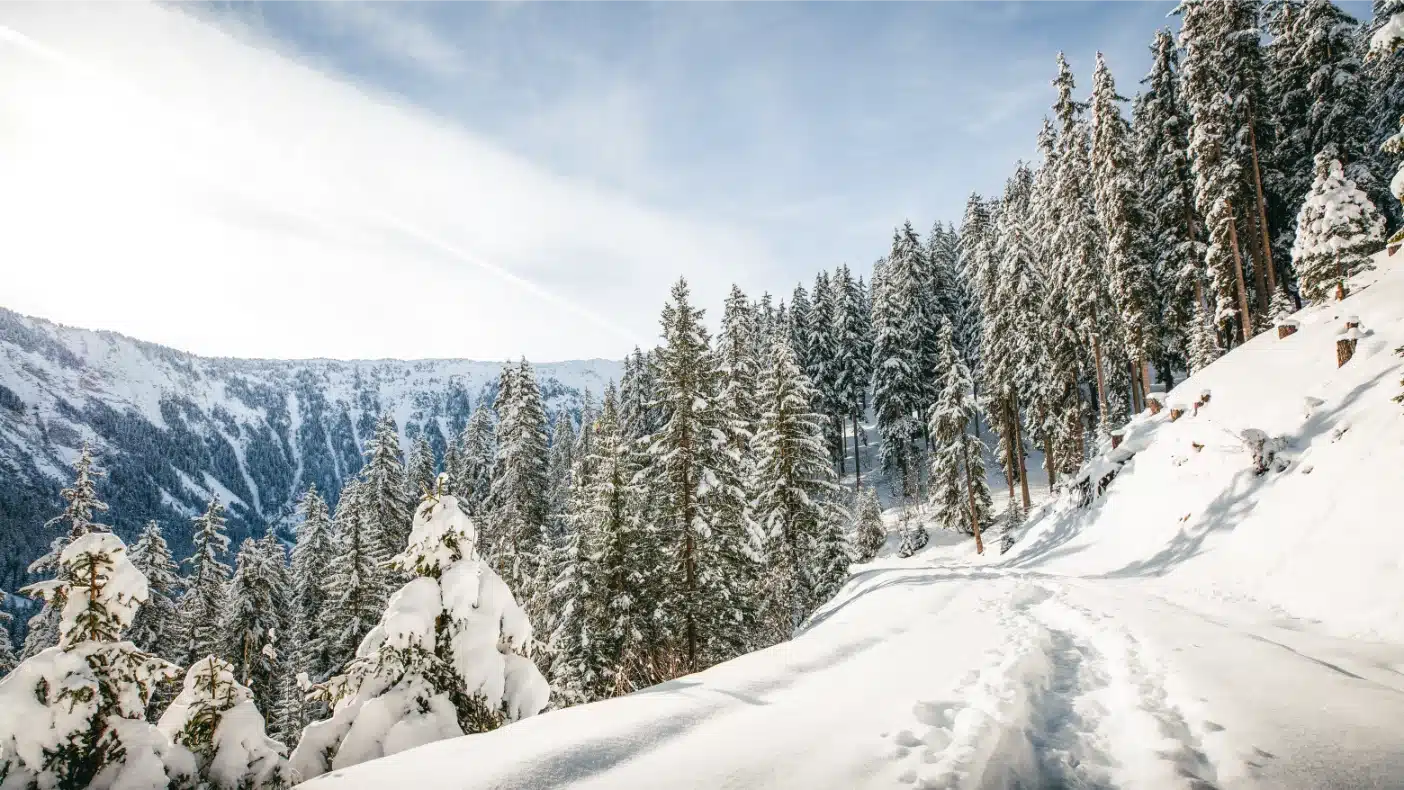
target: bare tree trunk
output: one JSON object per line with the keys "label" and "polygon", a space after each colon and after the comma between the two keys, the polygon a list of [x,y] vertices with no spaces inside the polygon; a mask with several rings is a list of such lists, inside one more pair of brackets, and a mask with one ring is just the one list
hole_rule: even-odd
{"label": "bare tree trunk", "polygon": [[1094,333],[1092,337],[1092,342],[1096,371],[1099,405],[1101,419],[1106,419],[1108,407],[1102,356],[1099,337]]}
{"label": "bare tree trunk", "polygon": [[1142,382],[1143,399],[1142,404],[1143,409],[1148,406],[1148,397],[1152,390],[1152,386],[1149,362],[1143,359],[1139,364]]}
{"label": "bare tree trunk", "polygon": [[[1276,281],[1271,251],[1269,228],[1266,213],[1266,206],[1254,126],[1252,119],[1253,111],[1250,97],[1248,106],[1249,116],[1249,138],[1253,167],[1261,236],[1261,243],[1266,271],[1267,285],[1270,291],[1276,293]],[[1267,307],[1265,301],[1262,308],[1266,313]]]}
{"label": "bare tree trunk", "polygon": [[855,491],[861,491],[861,463],[859,453],[859,423],[857,414],[855,413],[852,418],[853,430],[853,440],[855,471]]}
{"label": "bare tree trunk", "polygon": [[1026,512],[1030,506],[1030,496],[1027,478],[1027,466],[1023,448],[1017,395],[1011,401],[1012,420],[1014,427],[1014,437],[1016,456],[1018,463],[1023,507]]}
{"label": "bare tree trunk", "polygon": [[1014,472],[1013,465],[1014,461],[1013,432],[1008,415],[1008,408],[1007,403],[1002,410],[1004,418],[1004,441],[1006,450],[1005,471],[1010,502],[1014,501]]}
{"label": "bare tree trunk", "polygon": [[1240,313],[1240,327],[1241,341],[1245,342],[1252,336],[1252,319],[1246,292],[1246,287],[1237,237],[1235,223],[1232,218],[1232,208],[1230,205],[1230,217],[1229,230],[1231,246],[1235,268]]}
{"label": "bare tree trunk", "polygon": [[[1264,269],[1268,264],[1261,258],[1261,250],[1260,250],[1253,269],[1253,274],[1258,305],[1259,314],[1266,315],[1269,311],[1269,300],[1270,296],[1264,277]],[[1247,218],[1250,230],[1256,230],[1258,224],[1256,214]]]}
{"label": "bare tree trunk", "polygon": [[962,440],[963,454],[962,462],[964,467],[965,479],[968,497],[969,515],[977,549],[977,554],[983,554],[983,544],[980,525],[976,508],[976,501],[973,488],[974,483],[970,468],[970,462],[967,445]]}

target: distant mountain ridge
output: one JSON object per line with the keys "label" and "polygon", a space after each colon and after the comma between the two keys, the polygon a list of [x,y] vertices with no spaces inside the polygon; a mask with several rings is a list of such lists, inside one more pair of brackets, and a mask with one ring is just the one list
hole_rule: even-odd
{"label": "distant mountain ridge", "polygon": [[[189,553],[189,521],[215,493],[229,506],[231,538],[235,540],[289,520],[298,494],[312,483],[334,502],[346,480],[361,468],[361,450],[379,413],[393,415],[404,445],[423,433],[440,457],[478,404],[493,402],[502,363],[465,360],[263,360],[202,357],[114,333],[72,328],[0,308],[0,589],[12,590],[28,581],[24,569],[54,537],[42,524],[60,509],[59,489],[69,481],[71,462],[84,441],[93,443],[109,476],[98,488],[112,509],[103,518],[128,538],[148,519],[160,520],[177,558]],[[597,395],[623,372],[622,361],[586,360],[534,365],[549,412],[578,412],[585,389]]]}

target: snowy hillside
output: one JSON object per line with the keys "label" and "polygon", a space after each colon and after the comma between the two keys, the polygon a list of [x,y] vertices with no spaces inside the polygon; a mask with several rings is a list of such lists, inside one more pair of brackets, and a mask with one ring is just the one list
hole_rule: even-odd
{"label": "snowy hillside", "polygon": [[[441,457],[446,441],[460,432],[473,407],[493,399],[501,363],[463,360],[286,361],[203,358],[114,334],[65,327],[0,309],[0,473],[8,484],[0,487],[0,589],[16,589],[27,564],[51,538],[41,526],[57,509],[56,495],[82,442],[93,442],[110,474],[110,520],[127,534],[152,517],[163,522],[178,557],[186,550],[185,527],[213,493],[230,506],[235,537],[288,517],[297,494],[313,482],[334,500],[343,482],[361,466],[360,451],[378,413],[390,412],[406,441],[423,433]],[[577,410],[584,389],[597,394],[623,371],[620,362],[588,360],[535,365],[548,410]]]}
{"label": "snowy hillside", "polygon": [[[477,788],[1044,788],[1349,788],[1404,787],[1404,533],[1399,527],[1397,491],[1404,462],[1404,408],[1391,400],[1400,390],[1400,360],[1392,351],[1404,342],[1404,266],[1380,259],[1380,269],[1355,278],[1352,297],[1298,312],[1299,331],[1284,339],[1269,331],[1175,388],[1165,400],[1185,413],[1172,423],[1170,409],[1134,420],[1121,447],[1090,465],[1097,481],[1119,469],[1102,494],[1083,504],[1071,493],[1038,507],[1009,553],[977,556],[969,539],[937,534],[924,552],[903,561],[890,556],[894,540],[792,641],[629,696],[543,715],[489,733],[441,742],[323,777],[305,786],[317,790],[364,790],[392,786],[412,775],[421,790]],[[1336,368],[1337,333],[1352,316],[1361,326],[1353,359]],[[1276,453],[1257,474],[1244,432],[1261,431]]]}

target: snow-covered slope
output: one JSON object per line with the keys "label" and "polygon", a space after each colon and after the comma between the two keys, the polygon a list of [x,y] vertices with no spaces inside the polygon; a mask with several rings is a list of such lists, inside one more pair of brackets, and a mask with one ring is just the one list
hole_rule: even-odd
{"label": "snow-covered slope", "polygon": [[[1208,388],[1210,401],[1171,424],[1168,411],[1135,420],[1122,447],[1093,465],[1099,478],[1129,458],[1101,496],[1083,507],[1070,496],[1039,508],[1009,554],[976,556],[969,539],[938,534],[923,553],[904,561],[885,555],[864,567],[793,641],[630,696],[544,715],[489,733],[433,744],[319,778],[308,790],[371,790],[413,779],[418,790],[482,788],[953,788],[1404,788],[1404,541],[1398,495],[1404,451],[1404,408],[1390,399],[1400,391],[1400,361],[1391,351],[1404,341],[1404,267],[1382,261],[1381,270],[1360,277],[1349,300],[1299,313],[1301,330],[1287,339],[1262,335],[1169,393],[1169,404],[1190,406]],[[1257,476],[1241,434],[1259,429],[1283,447],[1281,461]],[[1351,362],[1335,367],[1335,335],[1350,314],[1359,317],[1363,334]]]}
{"label": "snow-covered slope", "polygon": [[[112,506],[110,520],[129,531],[152,517],[165,523],[178,554],[185,548],[183,528],[213,492],[231,508],[235,535],[287,517],[299,492],[312,482],[334,499],[343,481],[360,467],[360,450],[380,412],[393,415],[405,441],[423,433],[441,455],[446,441],[460,431],[473,406],[493,398],[501,363],[463,360],[288,361],[203,358],[111,333],[69,328],[0,309],[0,511],[0,589],[13,589],[24,567],[50,539],[41,526],[52,514],[58,485],[70,475],[69,465],[84,441],[95,443],[112,478],[101,490]],[[618,361],[590,360],[535,365],[549,410],[577,410],[584,389],[597,394],[623,371]]]}

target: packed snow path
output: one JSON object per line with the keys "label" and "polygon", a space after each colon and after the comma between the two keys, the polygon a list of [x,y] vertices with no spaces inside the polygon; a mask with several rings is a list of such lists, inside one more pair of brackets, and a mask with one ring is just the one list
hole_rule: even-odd
{"label": "packed snow path", "polygon": [[313,782],[308,788],[381,788],[414,777],[417,790],[477,788],[883,788],[1359,788],[1404,786],[1404,649],[1364,647],[1274,626],[1246,625],[1184,609],[1117,580],[1087,580],[955,563],[936,567],[865,571],[794,641],[622,699],[542,715],[489,734],[430,745]]}

